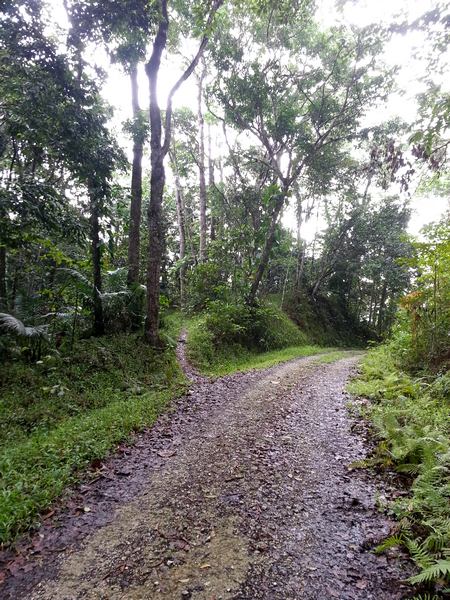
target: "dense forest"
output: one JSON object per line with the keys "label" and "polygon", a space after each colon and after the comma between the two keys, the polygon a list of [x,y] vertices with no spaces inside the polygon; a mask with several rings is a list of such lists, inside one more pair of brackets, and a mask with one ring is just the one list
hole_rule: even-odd
{"label": "dense forest", "polygon": [[[42,518],[65,489],[121,443],[152,424],[173,398],[183,395],[189,385],[174,352],[179,338],[196,373],[216,377],[327,352],[331,360],[372,347],[362,360],[360,374],[348,387],[355,396],[372,399],[361,411],[378,446],[362,466],[397,473],[408,492],[384,508],[398,519],[398,529],[377,548],[381,552],[398,546],[407,549],[418,568],[410,580],[423,593],[445,594],[450,582],[450,430],[450,212],[443,207],[450,191],[448,159],[450,106],[448,75],[450,13],[444,2],[411,3],[389,19],[360,24],[348,16],[368,9],[362,0],[338,2],[243,0],[176,1],[10,0],[0,7],[0,504],[0,538],[4,552]],[[405,40],[413,40],[411,65],[398,64],[394,49]],[[410,218],[416,209],[423,228],[411,234]]]}

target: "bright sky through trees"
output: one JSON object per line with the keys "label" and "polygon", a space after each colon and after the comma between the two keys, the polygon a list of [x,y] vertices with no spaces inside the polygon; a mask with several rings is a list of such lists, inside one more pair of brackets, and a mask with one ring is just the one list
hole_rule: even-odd
{"label": "bright sky through trees", "polygon": [[[408,122],[413,122],[417,114],[417,102],[416,95],[426,88],[423,79],[427,74],[427,62],[423,57],[427,50],[426,35],[421,31],[410,31],[404,34],[395,34],[387,44],[384,53],[384,60],[388,65],[399,66],[396,77],[397,91],[392,94],[382,111],[376,110],[366,117],[368,124],[378,123],[388,118],[399,117]],[[359,26],[364,26],[373,23],[411,22],[437,4],[432,0],[347,0],[339,10],[334,0],[319,0],[317,18],[324,26],[331,26],[339,22]],[[113,127],[128,155],[131,151],[131,141],[121,135],[121,123],[131,117],[130,88],[127,77],[118,65],[110,65],[103,48],[91,48],[95,62],[107,70],[107,76],[103,89],[104,98],[114,107]],[[416,235],[423,225],[439,218],[450,204],[446,198],[432,195],[425,198],[412,193],[411,206],[413,210],[409,227],[410,232]],[[166,97],[174,82],[182,70],[182,57],[178,61],[172,54],[169,61],[161,68],[159,91],[160,100],[163,105]],[[174,97],[174,108],[187,107],[196,112],[197,92],[195,78],[190,78],[184,85],[181,93]],[[51,19],[64,30],[67,26],[67,19],[62,0],[52,0],[53,8]],[[322,228],[323,220],[319,215],[319,219],[313,218],[304,225],[304,236],[308,241],[313,238],[317,227]],[[148,85],[143,68],[140,64],[139,81],[141,106],[146,106]],[[285,211],[283,223],[295,230],[294,210],[292,206]],[[437,82],[450,89],[449,80],[444,76],[435,76]],[[182,52],[187,57],[193,54],[195,47],[185,47]],[[447,62],[450,62],[450,51],[447,49]],[[420,179],[416,179],[415,185],[419,185]]]}

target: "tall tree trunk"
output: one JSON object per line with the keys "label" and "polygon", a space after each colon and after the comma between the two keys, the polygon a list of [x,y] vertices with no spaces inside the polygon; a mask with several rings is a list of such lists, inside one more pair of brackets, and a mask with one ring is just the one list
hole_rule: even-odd
{"label": "tall tree trunk", "polygon": [[215,177],[215,168],[214,161],[212,157],[212,150],[211,127],[208,123],[208,188],[210,200],[211,212],[211,216],[210,237],[211,241],[215,241],[216,237],[217,221],[215,212],[217,209],[216,204],[214,201]]}
{"label": "tall tree trunk", "polygon": [[137,65],[133,65],[130,72],[130,76],[132,96],[132,105],[134,124],[136,129],[133,138],[133,152],[131,186],[131,198],[128,249],[128,266],[127,283],[130,288],[139,282],[140,235],[140,231],[142,204],[142,163],[144,139],[140,125],[140,111],[138,95]]}
{"label": "tall tree trunk", "polygon": [[285,194],[281,193],[277,197],[271,220],[265,242],[260,261],[251,286],[250,291],[247,297],[247,304],[251,305],[255,303],[255,302],[259,287],[268,264],[275,237],[276,227],[285,199]]}
{"label": "tall tree trunk", "polygon": [[180,304],[183,309],[185,305],[185,283],[186,265],[183,263],[186,255],[186,224],[184,199],[179,177],[175,151],[173,151],[171,155],[175,179],[176,197],[176,204],[177,220],[179,235],[179,256],[181,264],[179,273],[180,293]]}
{"label": "tall tree trunk", "polygon": [[298,194],[297,199],[297,263],[295,285],[296,290],[299,291],[301,286],[301,281],[303,273],[305,253],[301,236],[301,229],[303,221],[303,217],[302,202],[300,197]]}
{"label": "tall tree trunk", "polygon": [[7,294],[6,271],[6,248],[4,245],[0,245],[0,310],[7,310]]}
{"label": "tall tree trunk", "polygon": [[387,283],[388,282],[384,281],[379,305],[378,313],[377,326],[378,334],[381,335],[383,330],[383,327],[385,319],[384,317],[385,311],[385,305],[387,297]]}
{"label": "tall tree trunk", "polygon": [[204,120],[202,103],[203,91],[203,84],[206,73],[205,65],[204,64],[198,82],[198,113],[199,145],[199,155],[198,159],[199,173],[199,199],[200,221],[200,241],[199,258],[200,262],[205,262],[206,258],[207,234],[207,223],[206,219],[207,197],[205,171],[205,153],[204,130]]}
{"label": "tall tree trunk", "polygon": [[95,197],[91,197],[91,213],[90,217],[91,233],[91,254],[93,270],[93,280],[94,288],[93,293],[94,315],[94,320],[93,333],[98,336],[104,334],[105,330],[102,299],[101,296],[102,287],[101,264],[101,245],[100,234],[99,211],[98,201]]}
{"label": "tall tree trunk", "polygon": [[160,346],[160,341],[158,332],[159,324],[159,309],[160,275],[163,243],[162,203],[165,180],[164,157],[162,142],[162,129],[161,114],[157,94],[157,86],[161,57],[167,42],[168,25],[167,2],[161,1],[161,16],[157,34],[154,41],[152,55],[146,66],[146,72],[149,82],[150,102],[149,115],[151,136],[150,140],[151,156],[151,166],[150,199],[148,207],[148,227],[149,237],[147,275],[147,310],[145,328],[145,339],[153,346]]}
{"label": "tall tree trunk", "polygon": [[162,217],[162,204],[165,181],[164,159],[170,147],[171,135],[172,101],[174,95],[184,81],[188,79],[194,70],[202,56],[208,42],[209,31],[215,14],[225,0],[215,0],[211,8],[205,27],[206,32],[202,39],[196,54],[186,69],[172,88],[169,94],[165,113],[164,142],[162,138],[162,118],[157,96],[157,85],[162,53],[166,46],[169,22],[168,15],[167,0],[158,1],[160,12],[160,18],[157,32],[153,44],[152,53],[150,59],[146,65],[146,73],[149,81],[150,99],[149,119],[150,123],[151,172],[150,199],[148,210],[149,252],[147,274],[147,311],[144,336],[146,340],[153,346],[160,346],[160,341],[158,333],[159,321],[159,307],[160,275],[164,236]]}

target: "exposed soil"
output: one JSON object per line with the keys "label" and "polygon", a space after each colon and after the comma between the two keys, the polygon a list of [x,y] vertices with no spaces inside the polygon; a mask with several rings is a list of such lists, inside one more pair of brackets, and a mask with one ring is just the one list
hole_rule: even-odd
{"label": "exposed soil", "polygon": [[[335,363],[322,364],[314,357],[294,360],[269,369],[208,380],[191,370],[188,374],[195,379],[192,391],[175,403],[172,411],[162,416],[153,428],[137,437],[134,445],[123,448],[94,472],[92,480],[73,491],[45,521],[38,534],[18,546],[18,554],[5,555],[7,576],[0,597],[7,599],[171,599],[326,600],[336,598],[343,600],[397,600],[408,596],[408,589],[402,582],[411,572],[407,560],[392,556],[377,556],[370,550],[388,533],[393,524],[374,507],[377,494],[385,494],[387,482],[348,468],[351,463],[366,456],[364,436],[351,430],[354,423],[345,405],[349,399],[343,388],[359,358],[349,355]],[[177,353],[182,365],[188,369],[182,342]]]}

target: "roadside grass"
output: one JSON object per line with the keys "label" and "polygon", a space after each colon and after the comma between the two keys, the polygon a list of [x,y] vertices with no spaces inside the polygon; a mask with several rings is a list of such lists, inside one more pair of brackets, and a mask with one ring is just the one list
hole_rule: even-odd
{"label": "roadside grass", "polygon": [[411,583],[423,585],[427,591],[436,583],[439,590],[450,587],[450,382],[450,373],[411,375],[399,368],[395,354],[389,346],[382,346],[369,352],[361,364],[361,375],[347,386],[351,393],[372,400],[361,413],[372,423],[379,443],[372,457],[367,460],[367,465],[393,469],[404,475],[409,494],[390,503],[388,509],[398,521],[397,531],[379,546],[379,552],[394,546],[401,546],[407,549],[420,572],[410,579]]}
{"label": "roadside grass", "polygon": [[[185,379],[178,366],[173,349],[157,355],[136,335],[118,334],[95,339],[81,340],[72,354],[64,356],[50,355],[37,364],[13,362],[0,366],[0,543],[5,544],[12,542],[17,536],[39,522],[39,513],[47,509],[68,485],[78,480],[84,470],[93,460],[103,458],[113,450],[119,442],[129,439],[133,433],[151,425],[172,399],[183,392],[186,387]],[[177,324],[172,323],[172,335],[176,334]]]}
{"label": "roadside grass", "polygon": [[325,364],[331,363],[342,359],[348,357],[363,355],[364,351],[358,349],[358,350],[349,349],[339,350],[334,349],[321,349],[321,354],[326,351],[326,354],[317,357],[316,363]]}
{"label": "roadside grass", "polygon": [[317,355],[324,355],[317,358],[317,362],[332,362],[348,355],[352,350],[342,350],[331,347],[324,347],[314,344],[302,343],[264,352],[245,348],[239,344],[227,345],[222,345],[219,349],[215,348],[211,342],[211,335],[205,327],[204,318],[196,316],[184,322],[188,330],[187,347],[187,353],[190,361],[204,375],[216,377],[222,376],[236,372],[245,372],[255,369],[264,369],[292,359]]}
{"label": "roadside grass", "polygon": [[[319,346],[307,345],[305,346],[296,346],[268,352],[260,353],[254,353],[242,350],[232,356],[222,355],[218,355],[217,362],[207,366],[199,366],[202,373],[206,375],[218,377],[236,372],[246,372],[255,369],[264,369],[292,359],[311,356],[328,352],[334,353],[335,349],[331,348],[322,348]],[[188,338],[188,355],[189,353],[189,336]]]}

